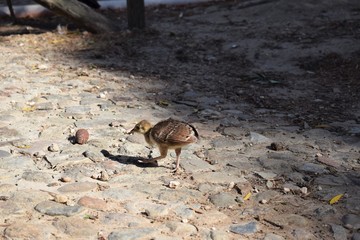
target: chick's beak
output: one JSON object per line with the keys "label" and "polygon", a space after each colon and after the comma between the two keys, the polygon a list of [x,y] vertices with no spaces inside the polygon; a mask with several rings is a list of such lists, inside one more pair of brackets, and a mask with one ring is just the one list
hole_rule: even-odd
{"label": "chick's beak", "polygon": [[128,132],[128,134],[132,134],[136,132],[136,127],[133,128],[133,129]]}

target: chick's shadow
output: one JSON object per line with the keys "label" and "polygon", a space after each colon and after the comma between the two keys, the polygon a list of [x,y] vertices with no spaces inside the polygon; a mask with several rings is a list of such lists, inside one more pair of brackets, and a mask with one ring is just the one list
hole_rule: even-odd
{"label": "chick's shadow", "polygon": [[100,151],[103,155],[105,157],[111,160],[124,164],[130,164],[143,168],[149,168],[160,167],[157,161],[145,163],[146,162],[141,162],[141,160],[146,160],[146,158],[129,156],[125,155],[114,155],[107,151],[107,150],[104,149]]}

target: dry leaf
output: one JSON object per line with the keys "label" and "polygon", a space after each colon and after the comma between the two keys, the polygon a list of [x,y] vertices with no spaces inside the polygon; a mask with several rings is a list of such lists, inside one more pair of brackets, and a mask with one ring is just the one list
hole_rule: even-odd
{"label": "dry leaf", "polygon": [[334,197],[329,201],[330,205],[337,203],[343,196],[345,194],[341,194],[337,195]]}
{"label": "dry leaf", "polygon": [[31,112],[36,110],[36,106],[26,106],[22,108],[22,111],[25,112]]}
{"label": "dry leaf", "polygon": [[249,193],[245,195],[243,199],[244,201],[248,200],[251,196],[251,192],[249,192]]}

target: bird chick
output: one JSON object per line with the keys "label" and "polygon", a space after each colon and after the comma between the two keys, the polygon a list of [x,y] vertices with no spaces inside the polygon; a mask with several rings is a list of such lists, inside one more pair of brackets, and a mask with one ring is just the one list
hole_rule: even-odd
{"label": "bird chick", "polygon": [[142,161],[146,163],[154,162],[161,159],[165,158],[167,155],[168,149],[174,149],[176,154],[176,166],[174,170],[176,172],[179,168],[180,160],[180,156],[182,147],[195,142],[199,140],[199,135],[195,127],[185,122],[180,121],[169,118],[169,119],[161,121],[153,126],[146,120],[140,121],[129,133],[129,134],[137,132],[143,134],[147,143],[152,146],[157,145],[160,152],[160,156],[155,158],[149,159]]}

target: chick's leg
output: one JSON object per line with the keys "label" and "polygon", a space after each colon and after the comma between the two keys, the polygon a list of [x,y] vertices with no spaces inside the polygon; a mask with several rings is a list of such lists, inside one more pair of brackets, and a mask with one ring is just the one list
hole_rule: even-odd
{"label": "chick's leg", "polygon": [[181,148],[177,148],[175,149],[176,157],[176,169],[175,167],[174,172],[175,172],[179,169],[180,165],[179,167],[180,161]]}
{"label": "chick's leg", "polygon": [[141,160],[141,162],[146,163],[151,163],[164,158],[167,156],[168,149],[167,147],[159,146],[160,156],[156,157],[157,158],[152,158]]}

